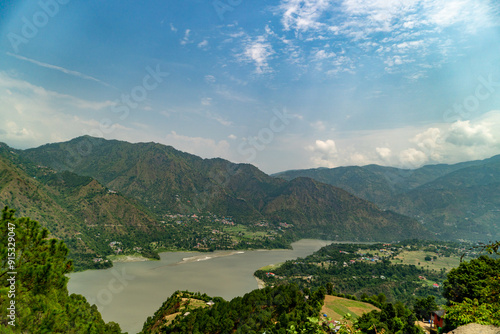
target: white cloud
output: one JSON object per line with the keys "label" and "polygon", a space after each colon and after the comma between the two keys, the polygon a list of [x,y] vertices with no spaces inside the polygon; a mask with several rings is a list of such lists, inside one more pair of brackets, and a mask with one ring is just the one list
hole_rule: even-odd
{"label": "white cloud", "polygon": [[225,126],[230,126],[233,124],[232,122],[225,119],[219,115],[211,112],[206,112],[206,116],[210,119],[214,120],[221,124]]}
{"label": "white cloud", "polygon": [[309,151],[313,152],[313,156],[311,159],[315,166],[329,167],[333,167],[337,166],[336,162],[338,155],[337,149],[334,140],[329,139],[325,141],[320,140],[316,140],[314,145],[307,147]]}
{"label": "white cloud", "polygon": [[221,157],[225,157],[228,153],[230,146],[226,140],[216,141],[212,139],[200,137],[191,137],[178,134],[174,131],[173,131],[165,137],[166,143],[169,145],[171,145],[177,149],[185,151],[199,156],[205,158]]}
{"label": "white cloud", "polygon": [[[474,33],[481,29],[500,24],[499,20],[494,18],[494,13],[498,13],[498,8],[489,0],[342,0],[338,1],[320,0],[281,0],[280,5],[276,7],[276,13],[281,16],[281,22],[285,34],[290,31],[294,33],[295,39],[288,38],[288,46],[293,45],[293,48],[287,47],[280,49],[288,54],[289,59],[302,66],[309,64],[303,56],[306,45],[293,42],[295,41],[308,42],[325,40],[336,47],[333,51],[330,47],[316,50],[311,59],[318,61],[331,58],[336,59],[336,63],[331,63],[332,68],[325,68],[325,64],[314,67],[318,71],[334,75],[344,72],[354,73],[355,69],[363,65],[358,63],[368,55],[387,65],[386,71],[390,73],[403,73],[404,77],[412,81],[425,77],[427,72],[448,62],[459,42],[454,34]],[[430,62],[429,54],[434,56]],[[444,33],[444,28],[451,28]]]}
{"label": "white cloud", "polygon": [[319,21],[324,12],[331,7],[331,2],[327,0],[283,0],[278,8],[283,12],[282,21],[285,30],[293,29],[299,31],[317,30],[325,26],[325,24]]}
{"label": "white cloud", "polygon": [[208,47],[209,43],[208,40],[204,39],[206,40],[201,41],[203,42],[198,43],[197,47],[205,50],[209,48]]}
{"label": "white cloud", "polygon": [[[54,141],[67,140],[93,130],[100,129],[104,126],[94,118],[102,119],[102,111],[115,104],[110,101],[90,101],[48,90],[25,81],[14,78],[0,71],[0,101],[2,101],[1,113],[2,121],[0,125],[0,141],[4,141],[13,146],[22,148],[31,147]],[[113,132],[114,128],[107,127],[106,131]]]}
{"label": "white cloud", "polygon": [[181,45],[185,45],[189,43],[191,43],[193,42],[189,40],[191,39],[189,39],[191,30],[190,29],[186,29],[184,35],[183,39],[180,42]]}
{"label": "white cloud", "polygon": [[464,161],[483,159],[500,154],[500,111],[492,111],[476,119],[451,123],[438,123],[425,126],[375,130],[351,133],[346,136],[325,141],[317,140],[314,145],[308,146],[309,156],[315,166],[332,167],[344,165],[355,165],[372,163],[405,168],[418,168],[425,164],[448,163],[456,163]]}
{"label": "white cloud", "polygon": [[428,161],[428,159],[425,153],[421,151],[414,148],[410,148],[405,150],[400,153],[400,160],[402,167],[407,168],[416,168],[421,166]]}
{"label": "white cloud", "polygon": [[212,102],[213,99],[209,97],[204,97],[206,98],[202,98],[201,103],[204,106],[209,106],[213,103]]}
{"label": "white cloud", "polygon": [[335,57],[337,55],[333,52],[328,52],[324,50],[317,50],[313,55],[313,59],[316,61],[320,61],[331,58]]}
{"label": "white cloud", "polygon": [[245,62],[251,62],[255,64],[255,73],[262,74],[272,72],[268,62],[272,55],[275,53],[270,42],[267,41],[267,36],[263,35],[258,37],[255,39],[251,39],[246,41],[243,53],[240,55],[240,59]]}
{"label": "white cloud", "polygon": [[468,147],[482,145],[491,145],[496,143],[496,139],[491,132],[492,128],[491,124],[486,124],[482,122],[475,124],[471,124],[470,120],[465,121],[458,121],[452,124],[449,130],[446,138],[446,142],[456,146],[463,146]]}
{"label": "white cloud", "polygon": [[204,78],[205,82],[208,84],[212,84],[216,82],[216,80],[215,76],[211,75],[206,75]]}
{"label": "white cloud", "polygon": [[427,19],[429,22],[443,28],[458,24],[460,24],[466,28],[469,32],[473,32],[482,27],[498,25],[492,16],[496,6],[493,1],[485,0],[438,0],[432,1],[428,0],[423,2],[424,8],[426,9]]}
{"label": "white cloud", "polygon": [[391,149],[386,147],[378,147],[377,146],[376,151],[381,158],[385,160],[391,157],[392,153]]}
{"label": "white cloud", "polygon": [[324,122],[319,120],[319,121],[314,122],[310,124],[316,131],[320,131],[320,132],[325,130],[326,128],[326,126]]}

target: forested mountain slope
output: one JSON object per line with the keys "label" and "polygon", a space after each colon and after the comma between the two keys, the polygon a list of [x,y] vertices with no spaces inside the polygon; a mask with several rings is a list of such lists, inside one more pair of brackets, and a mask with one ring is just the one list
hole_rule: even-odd
{"label": "forested mountain slope", "polygon": [[414,170],[408,170],[374,165],[316,169],[288,171],[273,175],[286,180],[306,176],[344,189],[359,197],[373,202],[381,208],[391,210],[417,219],[434,234],[443,239],[462,239],[474,241],[488,241],[500,238],[500,229],[498,223],[500,219],[500,155],[484,160],[467,162],[451,165],[444,164],[424,166]]}
{"label": "forested mountain slope", "polygon": [[178,151],[171,147],[154,143],[143,143],[133,144],[121,141],[101,139],[85,136],[64,143],[50,144],[16,153],[36,164],[49,167],[59,172],[68,171],[94,178],[107,187],[137,200],[155,214],[158,219],[168,213],[198,214],[206,212],[233,217],[238,223],[253,224],[263,219],[274,224],[285,222],[294,226],[294,232],[299,236],[330,238],[346,240],[394,240],[426,236],[424,228],[414,220],[389,211],[381,211],[373,204],[355,197],[341,189],[307,179],[301,179],[290,182],[271,177],[249,164],[235,164],[222,159],[203,159],[196,156]]}

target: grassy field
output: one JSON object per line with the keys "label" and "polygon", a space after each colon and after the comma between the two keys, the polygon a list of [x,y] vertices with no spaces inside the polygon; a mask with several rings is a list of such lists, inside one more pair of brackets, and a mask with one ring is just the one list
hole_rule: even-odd
{"label": "grassy field", "polygon": [[192,298],[182,298],[183,303],[180,311],[168,315],[163,318],[165,320],[165,324],[168,325],[179,315],[184,314],[190,310],[191,310],[202,307],[207,307],[207,305],[204,301]]}
{"label": "grassy field", "polygon": [[[432,259],[436,254],[431,252],[419,251],[404,251],[396,257],[395,260],[392,260],[393,263],[414,265],[420,268],[440,271],[443,267],[447,271],[459,266],[460,262],[460,256],[439,257],[435,260],[429,261],[425,261],[425,258],[428,254]],[[403,262],[400,261],[403,260]]]}
{"label": "grassy field", "polygon": [[[252,239],[258,237],[264,237],[268,236],[267,232],[263,231],[249,231],[246,226],[240,225],[236,225],[234,226],[225,226],[223,230],[227,233],[236,237],[241,238]],[[242,233],[243,235],[241,236],[238,234]]]}
{"label": "grassy field", "polygon": [[145,257],[144,257],[139,253],[133,253],[135,254],[127,255],[108,255],[107,257],[110,261],[115,262],[134,262],[147,261],[152,260]]}
{"label": "grassy field", "polygon": [[284,262],[280,262],[282,263],[272,264],[259,268],[259,270],[266,271],[271,271],[275,270],[275,269],[280,267]]}
{"label": "grassy field", "polygon": [[321,315],[325,314],[333,320],[341,321],[339,320],[349,312],[355,319],[365,313],[371,312],[373,310],[380,310],[373,305],[357,301],[343,298],[327,295],[325,299],[323,307],[321,311]]}

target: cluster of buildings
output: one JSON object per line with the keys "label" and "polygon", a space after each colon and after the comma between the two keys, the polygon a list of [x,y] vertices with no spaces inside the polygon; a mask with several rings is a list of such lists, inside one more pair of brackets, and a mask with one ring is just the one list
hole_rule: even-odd
{"label": "cluster of buildings", "polygon": [[122,244],[122,243],[118,241],[113,241],[109,243],[109,245],[113,250],[116,254],[118,254],[124,251],[118,246]]}

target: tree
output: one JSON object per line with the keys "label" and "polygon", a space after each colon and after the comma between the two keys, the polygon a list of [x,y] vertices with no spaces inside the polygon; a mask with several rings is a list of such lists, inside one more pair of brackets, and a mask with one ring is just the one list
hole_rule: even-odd
{"label": "tree", "polygon": [[447,278],[444,282],[443,287],[444,290],[443,295],[449,302],[450,305],[452,301],[458,303],[463,302],[465,298],[476,299],[482,303],[496,303],[500,302],[499,294],[494,295],[492,290],[498,289],[498,280],[500,276],[500,259],[496,260],[490,257],[482,255],[481,257],[460,263],[459,267],[452,269],[448,274]]}
{"label": "tree", "polygon": [[0,318],[0,333],[9,332],[68,333],[121,333],[119,327],[116,323],[105,324],[95,305],[91,307],[83,296],[73,294],[68,296],[66,274],[72,271],[72,262],[67,259],[68,249],[64,242],[51,238],[47,229],[41,227],[39,223],[28,218],[15,218],[15,211],[5,207],[0,222],[0,255],[1,259],[0,278],[0,307],[3,311],[10,305],[14,303],[15,307],[15,328],[9,324],[6,317]]}
{"label": "tree", "polygon": [[451,306],[447,307],[447,312],[445,315],[446,330],[450,330],[471,323],[476,323],[484,325],[490,325],[500,326],[500,307],[497,305],[486,303],[481,303],[476,299],[472,300],[466,297],[462,303],[451,302]]}
{"label": "tree", "polygon": [[[470,250],[479,250],[480,253],[485,251],[490,254],[495,254],[500,255],[500,250],[499,252],[500,246],[500,241],[495,241],[497,242],[491,242],[488,244],[481,243],[477,246],[472,247]],[[461,255],[460,261],[462,262],[463,259],[466,254],[465,253]]]}
{"label": "tree", "polygon": [[447,312],[445,316],[446,330],[451,330],[459,326],[475,322],[482,324],[487,324],[500,325],[500,259],[494,259],[484,255],[476,259],[459,263],[459,267],[452,269],[448,275],[447,279],[444,283],[444,290],[443,295],[448,299]]}
{"label": "tree", "polygon": [[438,306],[435,300],[435,296],[430,295],[432,296],[428,296],[425,298],[418,298],[414,303],[414,311],[418,319],[429,319],[431,312],[437,310]]}

